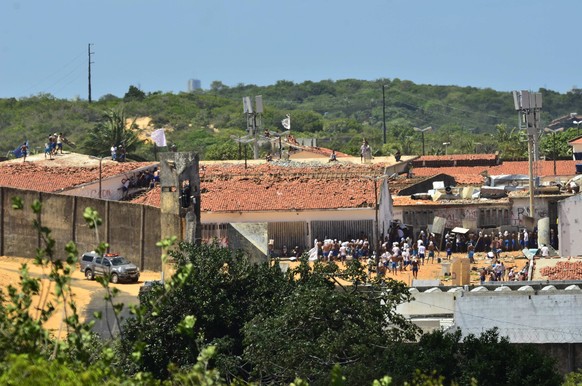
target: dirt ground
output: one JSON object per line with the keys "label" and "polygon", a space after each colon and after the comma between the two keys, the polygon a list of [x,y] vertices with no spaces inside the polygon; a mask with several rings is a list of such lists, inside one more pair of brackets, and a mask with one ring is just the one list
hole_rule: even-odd
{"label": "dirt ground", "polygon": [[[20,268],[23,263],[27,264],[31,276],[36,277],[44,277],[48,272],[35,265],[33,259],[13,257],[0,256],[0,287],[6,295],[6,288],[10,285],[18,287],[20,280]],[[81,318],[85,317],[88,306],[102,288],[98,282],[87,280],[82,273],[77,268],[72,275],[72,292]],[[140,281],[137,283],[126,284],[122,283],[110,285],[118,288],[124,296],[123,301],[127,306],[130,302],[137,303],[139,290],[144,281],[160,279],[160,272],[145,271],[140,273]],[[61,326],[61,321],[63,318],[63,309],[62,304],[58,306],[58,310],[48,322],[45,326],[48,329],[57,332]],[[42,280],[44,287],[48,284],[48,280]]]}

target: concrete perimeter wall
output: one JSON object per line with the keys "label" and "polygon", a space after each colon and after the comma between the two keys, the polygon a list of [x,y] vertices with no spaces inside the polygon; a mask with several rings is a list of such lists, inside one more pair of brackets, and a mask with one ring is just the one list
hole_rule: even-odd
{"label": "concrete perimeter wall", "polygon": [[[56,240],[55,257],[64,258],[66,253],[64,248],[69,241],[75,241],[80,254],[93,249],[102,241],[110,243],[110,251],[123,255],[142,269],[159,270],[161,266],[161,249],[155,245],[161,237],[159,209],[130,203],[30,191],[8,188],[0,188],[0,254],[9,256],[34,257],[37,249],[43,245],[37,231],[33,227],[33,220],[39,220],[41,225],[51,229],[51,236]],[[102,225],[96,230],[90,228],[83,218],[84,209],[88,207],[96,209],[103,220]],[[20,197],[24,203],[24,210],[12,209],[12,197]],[[33,213],[31,206],[36,199],[42,203],[42,210],[39,216]]]}

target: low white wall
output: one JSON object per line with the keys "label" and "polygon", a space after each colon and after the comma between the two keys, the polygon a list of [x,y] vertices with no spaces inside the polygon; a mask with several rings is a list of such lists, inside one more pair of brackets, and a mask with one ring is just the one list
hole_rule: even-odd
{"label": "low white wall", "polygon": [[458,294],[447,292],[433,292],[429,293],[424,292],[420,293],[413,293],[414,300],[408,303],[405,303],[398,305],[396,311],[401,314],[407,317],[412,317],[438,315],[453,315],[455,310],[455,298]]}
{"label": "low white wall", "polygon": [[560,243],[559,247],[561,255],[565,257],[582,255],[582,194],[578,194],[558,202],[558,232]]}
{"label": "low white wall", "polygon": [[501,336],[507,336],[512,343],[582,343],[582,294],[579,290],[575,292],[565,291],[546,292],[542,291],[521,291],[519,292],[504,292],[494,293],[488,292],[464,293],[456,299],[454,316],[455,326],[461,329],[463,336],[470,334],[479,335],[487,330],[497,327]]}

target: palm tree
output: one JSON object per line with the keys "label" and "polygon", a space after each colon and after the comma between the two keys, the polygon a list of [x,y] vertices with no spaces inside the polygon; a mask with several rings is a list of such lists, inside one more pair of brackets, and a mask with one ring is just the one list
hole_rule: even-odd
{"label": "palm tree", "polygon": [[510,129],[504,124],[496,124],[497,134],[495,140],[497,141],[499,150],[500,150],[504,159],[518,159],[527,157],[527,143],[518,129],[514,128]]}
{"label": "palm tree", "polygon": [[140,143],[138,136],[140,130],[135,123],[136,119],[134,119],[128,124],[123,105],[119,107],[105,111],[103,115],[104,119],[96,125],[88,137],[84,144],[85,150],[94,155],[103,156],[109,154],[111,147],[116,146],[123,145],[127,152],[135,150]]}

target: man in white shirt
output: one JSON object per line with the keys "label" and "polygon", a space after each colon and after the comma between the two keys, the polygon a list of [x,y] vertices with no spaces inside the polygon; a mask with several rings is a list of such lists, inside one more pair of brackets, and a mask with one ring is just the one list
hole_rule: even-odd
{"label": "man in white shirt", "polygon": [[424,265],[426,248],[423,243],[422,240],[419,240],[418,243],[418,256],[420,260],[421,265]]}
{"label": "man in white shirt", "polygon": [[540,250],[542,258],[548,258],[549,256],[549,248],[546,244],[542,244],[542,248],[541,246]]}

